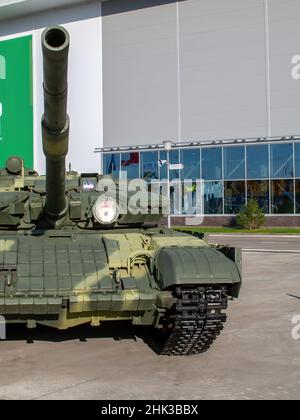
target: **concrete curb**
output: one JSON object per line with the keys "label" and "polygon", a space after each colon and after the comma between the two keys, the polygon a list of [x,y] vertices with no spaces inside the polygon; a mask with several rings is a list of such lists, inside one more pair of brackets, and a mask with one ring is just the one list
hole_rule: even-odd
{"label": "concrete curb", "polygon": [[300,254],[300,251],[296,250],[281,250],[263,249],[242,249],[242,252],[245,253],[268,253],[293,254]]}
{"label": "concrete curb", "polygon": [[300,235],[287,235],[275,234],[271,235],[261,234],[222,234],[206,233],[211,237],[230,237],[249,238],[294,238],[299,239],[300,237]]}

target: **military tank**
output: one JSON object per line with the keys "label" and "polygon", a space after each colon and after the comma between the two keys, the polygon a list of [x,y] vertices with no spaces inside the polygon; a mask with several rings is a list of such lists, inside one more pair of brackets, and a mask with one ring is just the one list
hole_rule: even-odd
{"label": "military tank", "polygon": [[206,351],[223,328],[228,299],[238,297],[241,284],[241,253],[239,249],[208,244],[201,234],[191,231],[185,232],[168,229],[159,225],[163,215],[161,199],[156,214],[137,214],[128,209],[127,213],[119,211],[120,203],[127,199],[118,183],[116,199],[105,188],[100,191],[98,184],[107,179],[99,174],[79,174],[65,169],[69,137],[69,118],[67,112],[67,86],[69,35],[64,27],[50,27],[43,32],[42,43],[44,70],[44,115],[42,119],[43,148],[46,160],[46,176],[39,176],[35,171],[24,168],[23,159],[14,156],[7,160],[6,167],[0,170],[0,313],[8,323],[23,323],[30,329],[40,324],[60,329],[65,329],[87,323],[98,328],[103,321],[131,321],[133,325],[143,326],[159,354],[166,355],[190,355]]}

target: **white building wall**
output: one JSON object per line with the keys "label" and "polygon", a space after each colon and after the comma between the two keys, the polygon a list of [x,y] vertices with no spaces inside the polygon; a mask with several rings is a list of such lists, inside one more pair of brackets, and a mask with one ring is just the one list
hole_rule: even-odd
{"label": "white building wall", "polygon": [[[45,26],[62,23],[71,33],[69,83],[69,111],[71,119],[70,151],[67,161],[71,161],[74,169],[85,171],[100,170],[99,155],[93,153],[94,147],[102,147],[104,126],[104,145],[108,147],[160,143],[167,138],[175,141],[206,140],[226,138],[290,135],[300,133],[300,50],[299,46],[300,28],[300,0],[290,0],[167,0],[110,0],[105,2],[82,0],[26,0],[15,4],[17,18],[8,17],[8,8],[0,7],[0,40],[27,34],[33,34],[34,83],[35,167],[41,172],[45,171],[41,145],[40,120],[43,111],[42,66],[40,35]],[[54,8],[36,13],[42,5]],[[19,17],[24,13],[28,13],[35,6],[35,14]],[[57,8],[61,3],[69,7]]]}
{"label": "white building wall", "polygon": [[67,163],[71,162],[72,169],[82,172],[97,172],[101,169],[99,155],[94,153],[94,147],[102,147],[103,143],[102,100],[102,42],[101,1],[97,1],[62,9],[52,10],[17,19],[2,21],[0,27],[0,41],[16,37],[33,34],[33,60],[34,136],[34,155],[35,169],[42,174],[45,170],[45,160],[43,156],[40,123],[43,112],[42,65],[41,34],[45,27],[56,24],[63,25],[70,33],[71,40],[69,66],[69,93],[68,110],[71,121],[69,151],[67,158]]}
{"label": "white building wall", "polygon": [[179,141],[202,141],[231,138],[300,135],[300,0],[111,0],[103,3],[103,19],[104,141],[105,147],[155,143],[161,143],[165,140]]}

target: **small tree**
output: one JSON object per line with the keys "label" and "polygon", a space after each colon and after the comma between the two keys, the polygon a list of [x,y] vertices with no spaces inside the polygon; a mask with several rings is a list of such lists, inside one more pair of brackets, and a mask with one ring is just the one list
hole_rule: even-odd
{"label": "small tree", "polygon": [[237,221],[238,225],[250,230],[256,229],[263,225],[265,221],[265,215],[263,209],[260,208],[259,204],[256,199],[251,199],[247,204],[237,215]]}

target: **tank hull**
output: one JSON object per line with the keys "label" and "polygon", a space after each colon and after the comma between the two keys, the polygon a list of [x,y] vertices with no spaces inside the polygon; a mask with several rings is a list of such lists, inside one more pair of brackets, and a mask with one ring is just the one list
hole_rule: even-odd
{"label": "tank hull", "polygon": [[7,234],[3,233],[0,237],[1,278],[0,287],[0,314],[4,316],[8,322],[25,322],[29,327],[38,323],[64,329],[88,322],[98,326],[102,320],[131,320],[133,324],[158,326],[162,315],[178,301],[173,292],[177,286],[192,287],[225,287],[227,294],[237,297],[240,284],[240,274],[237,264],[225,256],[221,251],[211,247],[203,240],[178,232],[153,228],[150,232],[143,229],[99,232],[50,231]]}

